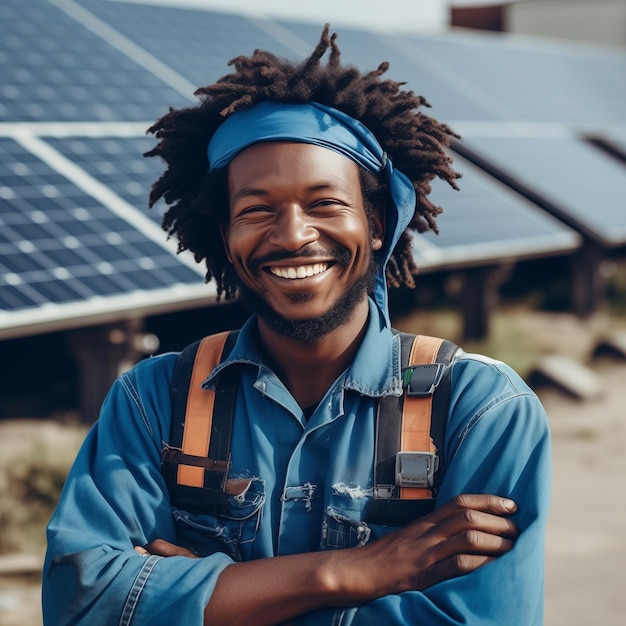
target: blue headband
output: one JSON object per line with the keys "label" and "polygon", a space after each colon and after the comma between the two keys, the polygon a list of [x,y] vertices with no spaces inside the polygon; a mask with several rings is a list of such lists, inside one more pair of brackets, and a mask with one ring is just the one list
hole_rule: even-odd
{"label": "blue headband", "polygon": [[389,326],[388,301],[385,268],[395,246],[414,215],[416,200],[414,188],[407,176],[393,168],[392,162],[375,137],[361,122],[340,111],[318,103],[292,104],[265,101],[232,114],[220,125],[209,143],[208,152],[210,171],[224,167],[244,149],[255,143],[280,140],[312,144],[327,148],[345,156],[372,173],[376,174],[385,171],[396,213],[386,216],[383,250],[384,261],[377,274],[374,298]]}

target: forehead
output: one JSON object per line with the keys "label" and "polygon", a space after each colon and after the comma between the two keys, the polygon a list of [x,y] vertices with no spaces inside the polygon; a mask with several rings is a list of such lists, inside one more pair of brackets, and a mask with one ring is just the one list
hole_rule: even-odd
{"label": "forehead", "polygon": [[231,193],[244,186],[261,185],[265,188],[303,185],[314,186],[319,185],[340,187],[346,190],[357,187],[360,191],[359,167],[354,161],[330,149],[312,144],[293,142],[276,141],[255,144],[245,149],[232,160],[229,166],[229,189]]}

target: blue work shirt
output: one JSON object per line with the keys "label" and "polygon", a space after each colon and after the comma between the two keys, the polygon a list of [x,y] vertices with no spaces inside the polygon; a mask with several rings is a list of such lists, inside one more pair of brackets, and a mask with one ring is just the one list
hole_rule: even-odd
{"label": "blue work shirt", "polygon": [[[170,386],[176,355],[170,353],[144,360],[116,381],[103,405],[100,419],[89,433],[66,482],[58,507],[48,526],[48,544],[43,579],[44,624],[48,625],[202,625],[204,610],[222,570],[234,561],[364,545],[394,528],[364,523],[364,512],[372,497],[376,408],[378,397],[401,394],[399,339],[380,321],[378,309],[371,302],[368,328],[353,363],[332,385],[309,419],[260,354],[255,317],[250,319],[241,331],[232,352],[203,384],[210,387],[221,369],[238,367],[241,376],[235,408],[230,477],[252,479],[246,493],[231,498],[229,514],[223,518],[181,510],[170,503],[160,466],[160,452],[170,438]],[[437,507],[460,493],[492,493],[512,498],[520,506],[514,518],[521,532],[512,550],[476,571],[418,591],[383,597],[364,605],[347,609],[322,609],[302,616],[293,623],[324,625],[436,625],[455,624],[529,626],[543,623],[544,543],[550,487],[550,442],[546,415],[537,397],[512,369],[499,362],[461,352],[452,365],[452,388],[444,453],[448,468],[437,499]],[[159,538],[193,549],[201,558],[141,556],[133,548]]]}

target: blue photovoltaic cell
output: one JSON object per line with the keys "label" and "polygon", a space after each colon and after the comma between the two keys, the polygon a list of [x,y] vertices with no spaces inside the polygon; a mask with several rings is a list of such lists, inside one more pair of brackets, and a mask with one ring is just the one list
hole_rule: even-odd
{"label": "blue photovoltaic cell", "polygon": [[144,235],[124,219],[99,203],[11,139],[0,139],[0,226],[3,236],[0,242],[0,301],[4,310],[81,300],[96,296],[122,294],[141,289],[164,288],[182,283],[197,284],[202,280],[198,274],[184,265],[171,253]]}
{"label": "blue photovoltaic cell", "polygon": [[190,100],[166,85],[162,80],[119,51],[46,0],[3,0],[0,6],[0,121],[125,121],[152,120],[162,115],[170,104],[181,106],[188,104]]}
{"label": "blue photovoltaic cell", "polygon": [[458,182],[460,192],[439,180],[433,181],[431,199],[444,210],[437,218],[440,234],[429,232],[417,236],[416,253],[419,267],[437,269],[462,265],[494,262],[508,258],[526,258],[574,250],[579,244],[579,238],[573,231],[539,208],[460,157],[455,157],[454,167],[464,175]]}
{"label": "blue photovoltaic cell", "polygon": [[159,158],[146,158],[141,155],[155,146],[155,140],[150,137],[102,137],[96,138],[72,137],[63,139],[53,138],[46,139],[54,148],[70,159],[99,181],[104,184],[122,198],[140,211],[148,215],[156,222],[160,224],[165,207],[161,201],[152,209],[148,211],[148,197],[152,185],[162,174],[165,166]]}
{"label": "blue photovoltaic cell", "polygon": [[[80,4],[99,17],[163,62],[197,87],[209,84],[233,70],[227,64],[232,58],[244,54],[249,55],[257,48],[270,50],[280,56],[294,57],[293,51],[266,34],[244,16],[190,9],[182,10],[170,7],[117,2],[103,2],[99,0],[81,0]],[[310,41],[313,50],[317,38]]]}
{"label": "blue photovoltaic cell", "polygon": [[473,136],[464,140],[466,149],[491,163],[518,184],[544,199],[557,210],[560,218],[603,246],[612,247],[626,245],[626,209],[624,201],[624,191],[626,187],[626,169],[620,161],[583,140],[573,138],[479,137]]}

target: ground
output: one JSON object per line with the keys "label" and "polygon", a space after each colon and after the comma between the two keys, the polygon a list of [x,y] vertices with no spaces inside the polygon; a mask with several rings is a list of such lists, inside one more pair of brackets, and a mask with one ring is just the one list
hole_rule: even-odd
{"label": "ground", "polygon": [[[591,368],[601,382],[602,392],[597,399],[579,400],[551,386],[536,389],[547,409],[553,436],[553,494],[546,546],[546,626],[622,625],[626,605],[623,569],[626,558],[626,492],[624,488],[626,468],[626,360],[605,358],[591,363]],[[0,558],[0,625],[5,626],[41,626],[39,603],[39,582],[36,575],[15,576],[2,573],[4,559]],[[0,459],[18,450],[20,443],[30,438],[61,441],[67,439],[70,447],[76,443],[76,433],[70,428],[54,423],[0,421]],[[579,332],[569,340],[577,358],[581,358],[589,346],[589,337]],[[571,320],[562,320],[546,330],[553,340],[571,326]],[[27,560],[24,569],[33,569]],[[38,552],[33,557],[40,560],[42,555]]]}

